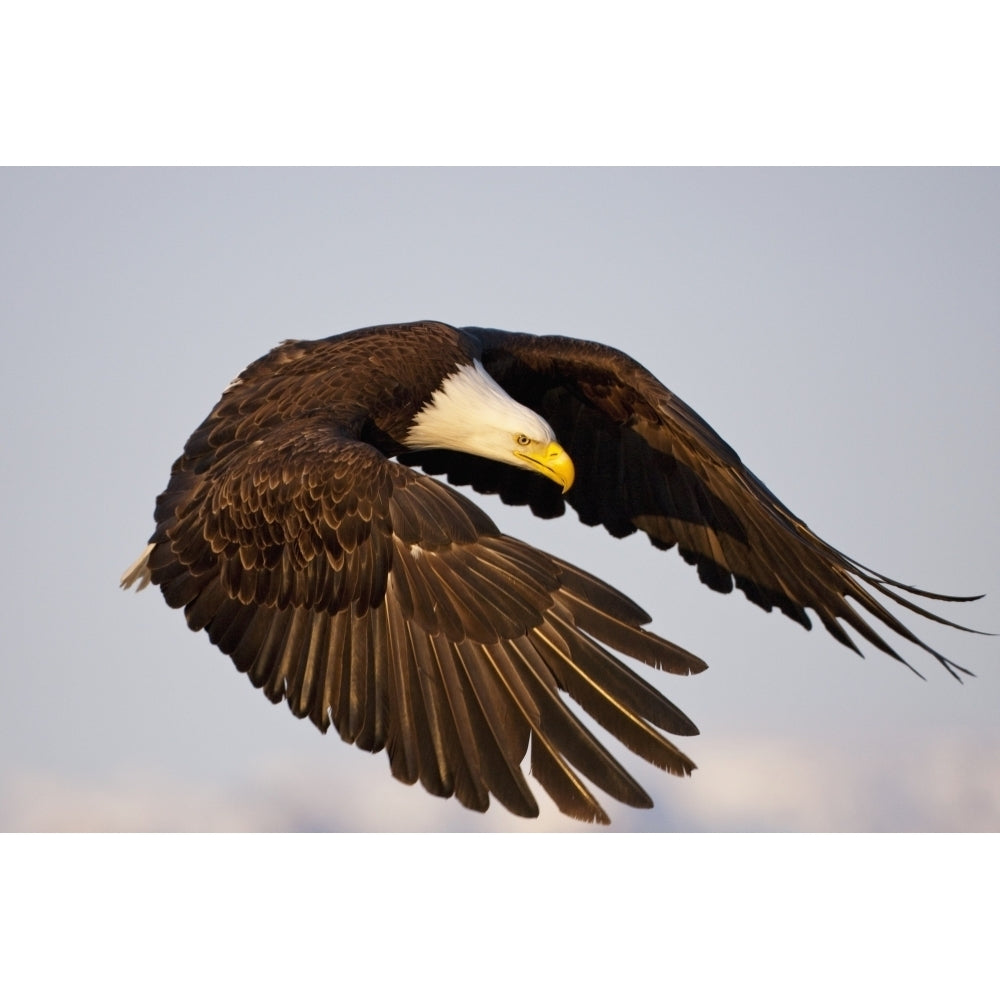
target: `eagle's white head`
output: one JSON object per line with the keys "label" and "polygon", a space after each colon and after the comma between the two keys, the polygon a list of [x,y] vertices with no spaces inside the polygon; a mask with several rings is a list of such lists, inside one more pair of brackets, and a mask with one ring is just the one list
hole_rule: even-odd
{"label": "eagle's white head", "polygon": [[404,443],[413,449],[444,448],[476,455],[538,472],[558,483],[566,493],[574,481],[574,469],[571,459],[559,444],[551,426],[535,412],[512,399],[486,371],[477,359],[447,377],[415,417]]}

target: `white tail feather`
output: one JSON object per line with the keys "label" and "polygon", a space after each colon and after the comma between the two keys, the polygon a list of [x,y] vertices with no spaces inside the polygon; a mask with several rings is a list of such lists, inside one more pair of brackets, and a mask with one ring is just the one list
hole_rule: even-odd
{"label": "white tail feather", "polygon": [[151,573],[148,563],[149,557],[154,547],[154,543],[150,543],[136,560],[126,570],[121,577],[120,584],[123,589],[129,589],[139,580],[139,584],[135,591],[139,592],[151,582]]}

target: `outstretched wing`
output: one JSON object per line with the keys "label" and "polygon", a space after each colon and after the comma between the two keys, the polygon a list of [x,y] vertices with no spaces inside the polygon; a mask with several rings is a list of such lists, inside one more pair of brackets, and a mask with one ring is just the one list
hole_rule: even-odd
{"label": "outstretched wing", "polygon": [[468,327],[482,345],[482,363],[504,390],[548,420],[575,463],[576,483],[564,499],[553,484],[517,470],[451,452],[417,453],[405,460],[515,504],[527,504],[541,517],[559,516],[568,502],[586,525],[602,524],[617,538],[642,529],[658,548],[676,547],[684,559],[697,567],[701,581],[718,592],[741,589],[749,600],[767,610],[777,608],[807,628],[812,626],[806,611],[811,608],[835,638],[858,651],[843,622],[885,653],[902,659],[857,610],[861,607],[886,627],[933,655],[953,676],[968,672],[926,645],[889,611],[867,588],[927,618],[954,625],[910,601],[890,588],[937,600],[970,600],[920,591],[871,570],[826,544],[774,496],[706,422],[629,356],[600,344]]}
{"label": "outstretched wing", "polygon": [[604,644],[656,667],[683,674],[703,670],[704,662],[642,629],[649,617],[623,595],[567,564],[502,534],[476,506],[443,484],[397,464],[366,444],[344,438],[318,420],[307,418],[269,429],[254,446],[179,458],[156,510],[157,527],[144,559],[126,574],[123,584],[151,578],[173,607],[183,607],[191,629],[202,630],[274,702],[286,700],[293,713],[326,731],[331,722],[343,739],[371,752],[387,749],[393,775],[483,812],[491,794],[518,816],[537,816],[537,806],[520,766],[530,747],[532,772],[563,812],[578,819],[609,822],[585,780],[632,806],[652,805],[641,787],[581,723],[563,700],[564,692],[631,750],[665,770],[685,775],[695,766],[662,732],[691,735],[698,731],[681,711],[604,648]]}

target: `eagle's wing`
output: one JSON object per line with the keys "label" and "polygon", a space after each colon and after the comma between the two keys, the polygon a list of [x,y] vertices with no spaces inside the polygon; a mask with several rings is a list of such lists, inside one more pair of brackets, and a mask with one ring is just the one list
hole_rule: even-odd
{"label": "eagle's wing", "polygon": [[481,342],[484,367],[511,395],[546,418],[576,465],[576,482],[564,499],[554,484],[511,467],[489,465],[474,458],[445,451],[413,456],[427,471],[448,473],[450,481],[498,494],[508,503],[528,503],[540,516],[557,516],[568,501],[586,524],[602,524],[617,538],[642,529],[658,548],[676,547],[687,562],[696,565],[701,581],[716,591],[730,592],[734,585],[766,611],[776,607],[809,629],[811,608],[836,639],[857,650],[842,621],[882,651],[902,659],[849,602],[848,598],[894,632],[931,654],[954,675],[967,671],[930,648],[895,617],[867,588],[934,621],[953,624],[918,606],[890,588],[938,600],[973,600],[920,591],[873,571],[826,544],[778,500],[707,423],[635,361],[615,349],[581,341],[472,328],[467,331]]}
{"label": "eagle's wing", "polygon": [[[274,703],[284,698],[295,715],[309,718],[324,732],[331,722],[343,739],[372,752],[387,748],[393,775],[482,812],[491,794],[518,816],[537,816],[537,806],[520,767],[530,745],[532,772],[563,812],[580,820],[609,821],[583,779],[634,807],[652,805],[646,793],[566,706],[563,691],[635,753],[671,773],[688,774],[694,765],[660,731],[689,735],[698,731],[685,715],[600,644],[678,674],[704,670],[703,661],[640,628],[650,619],[636,605],[598,580],[517,540],[503,536],[479,508],[443,484],[389,460],[369,445],[342,437],[316,418],[271,427],[254,444],[179,458],[156,510],[157,526],[143,564],[132,568],[123,583],[151,577],[173,607],[183,607],[191,629],[201,629]],[[192,441],[212,441],[211,433],[197,433]]]}

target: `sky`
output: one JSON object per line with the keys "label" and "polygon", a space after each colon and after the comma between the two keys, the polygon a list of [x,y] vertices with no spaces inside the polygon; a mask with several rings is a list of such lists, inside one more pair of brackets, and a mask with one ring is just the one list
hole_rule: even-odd
{"label": "sky", "polygon": [[[702,415],[791,509],[832,545],[888,576],[934,591],[988,596],[942,610],[970,628],[1000,632],[1000,475],[997,451],[1000,423],[1000,172],[986,169],[5,169],[0,172],[0,322],[7,354],[2,400],[4,561],[0,665],[7,694],[0,702],[0,830],[594,831],[559,815],[535,784],[543,815],[530,823],[494,807],[482,816],[392,780],[385,755],[367,755],[272,704],[153,590],[123,594],[117,582],[152,532],[152,507],[184,442],[238,371],[285,338],[311,339],[378,323],[426,319],[594,339],[627,351]],[[1000,829],[1000,641],[904,617],[923,639],[978,675],[959,685],[921,651],[895,644],[926,680],[869,647],[860,658],[828,636],[701,586],[693,569],[636,536],[621,542],[568,516],[552,523],[477,496],[501,529],[573,561],[623,590],[650,612],[654,630],[705,658],[711,669],[696,677],[671,677],[637,666],[698,724],[702,735],[680,741],[699,769],[683,781],[661,773],[606,739],[655,800],[655,809],[637,812],[601,796],[616,831],[952,831]]]}

